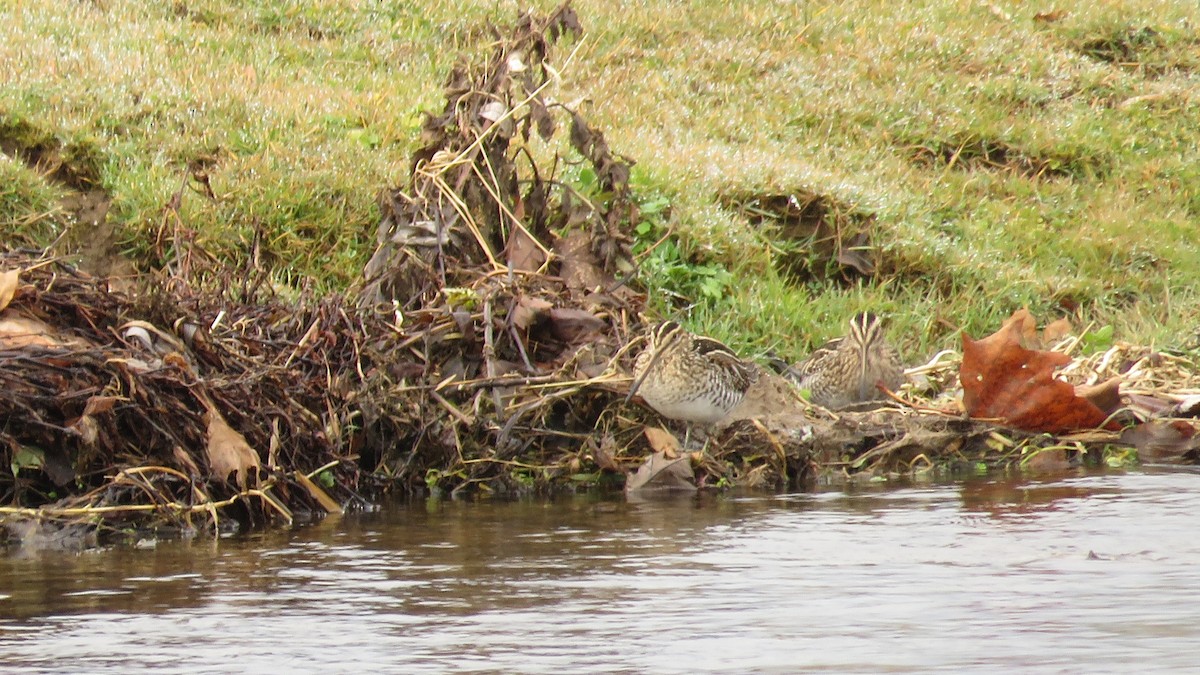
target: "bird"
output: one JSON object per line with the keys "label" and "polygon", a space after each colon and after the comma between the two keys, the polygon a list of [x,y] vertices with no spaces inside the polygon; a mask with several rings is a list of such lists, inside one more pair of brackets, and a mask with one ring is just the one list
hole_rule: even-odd
{"label": "bird", "polygon": [[690,333],[677,322],[668,320],[653,327],[647,334],[647,345],[635,360],[632,383],[626,402],[630,401],[636,393],[652,408],[664,417],[688,423],[684,443],[686,448],[693,424],[710,425],[725,417],[740,402],[758,377],[757,366],[738,357],[729,347],[714,339]]}
{"label": "bird", "polygon": [[842,408],[858,403],[882,399],[886,396],[876,385],[881,384],[889,390],[896,390],[903,381],[903,367],[896,352],[886,340],[881,318],[871,312],[860,312],[850,319],[848,335],[830,341],[812,353],[808,358],[794,366],[785,366],[781,373],[803,390],[808,390],[812,402],[830,409]]}

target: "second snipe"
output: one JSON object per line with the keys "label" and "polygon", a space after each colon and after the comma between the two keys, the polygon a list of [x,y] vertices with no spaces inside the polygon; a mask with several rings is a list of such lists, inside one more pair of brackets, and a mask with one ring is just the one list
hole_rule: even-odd
{"label": "second snipe", "polygon": [[793,366],[782,368],[782,374],[803,389],[810,392],[812,402],[831,409],[886,398],[878,384],[894,392],[903,381],[903,367],[897,353],[885,339],[881,318],[868,312],[855,315],[849,322],[849,331],[846,336],[832,340],[812,353],[807,359]]}

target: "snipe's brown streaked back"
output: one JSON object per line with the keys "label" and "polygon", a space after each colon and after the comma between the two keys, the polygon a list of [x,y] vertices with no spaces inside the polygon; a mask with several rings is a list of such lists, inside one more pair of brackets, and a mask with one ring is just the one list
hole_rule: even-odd
{"label": "snipe's brown streaked back", "polygon": [[845,337],[835,339],[818,349],[805,360],[785,370],[783,374],[811,394],[812,402],[828,408],[840,408],[857,403],[881,399],[886,397],[877,386],[877,382],[893,392],[903,382],[903,367],[896,352],[886,340],[880,316],[865,311],[856,315],[849,321],[849,331]]}
{"label": "snipe's brown streaked back", "polygon": [[758,375],[756,367],[740,358],[726,346],[717,340],[691,334],[674,321],[667,321],[654,327],[647,335],[648,344],[635,360],[634,378],[628,398],[639,394],[648,405],[665,417],[692,423],[711,424],[726,416],[741,400]]}

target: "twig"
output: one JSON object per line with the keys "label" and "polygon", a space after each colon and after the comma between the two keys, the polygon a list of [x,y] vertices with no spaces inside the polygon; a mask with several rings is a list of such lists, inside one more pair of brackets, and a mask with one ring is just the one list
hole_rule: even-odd
{"label": "twig", "polygon": [[[484,301],[484,348],[483,353],[485,364],[485,371],[488,379],[495,379],[496,375],[494,336],[494,327],[492,319],[492,311],[491,298],[487,297]],[[491,391],[493,402],[493,408],[503,422],[503,413],[502,400],[498,389],[492,386]]]}
{"label": "twig", "polygon": [[876,388],[891,400],[903,406],[916,412],[935,414],[941,416],[955,418],[959,418],[963,415],[957,413],[914,403],[902,398],[886,387],[878,384]]}
{"label": "twig", "polygon": [[310,326],[285,361],[283,365],[284,368],[290,367],[294,359],[301,348],[307,345],[316,333],[321,324],[321,318],[319,317],[314,319]]}
{"label": "twig", "polygon": [[429,395],[451,414],[454,417],[462,423],[469,426],[473,425],[474,421],[437,392],[435,391],[429,391]]}

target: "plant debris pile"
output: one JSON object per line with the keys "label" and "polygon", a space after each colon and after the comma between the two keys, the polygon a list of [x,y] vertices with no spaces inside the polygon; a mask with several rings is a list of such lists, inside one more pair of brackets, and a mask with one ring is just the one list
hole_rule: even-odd
{"label": "plant debris pile", "polygon": [[[388,194],[358,302],[392,323],[393,330],[377,347],[393,357],[390,365],[371,372],[363,402],[367,445],[389,449],[367,466],[384,468],[408,483],[454,489],[499,478],[527,486],[581,471],[588,454],[604,454],[591,440],[597,428],[614,429],[618,351],[639,327],[644,298],[625,286],[622,278],[633,271],[629,237],[639,213],[629,186],[630,160],[612,153],[601,131],[549,95],[559,76],[551,61],[552,43],[581,36],[582,28],[569,4],[543,16],[524,14],[507,38],[499,35],[483,63],[459,63],[448,78],[444,111],[427,117],[407,187]],[[598,189],[583,194],[561,175],[581,163],[594,172]],[[559,144],[561,121],[567,122],[569,152]]]}
{"label": "plant debris pile", "polygon": [[[507,39],[495,32],[496,44],[484,64],[457,63],[445,85],[446,102],[442,114],[427,114],[422,133],[423,146],[414,153],[409,189],[392,191],[381,205],[384,214],[377,232],[378,248],[364,271],[367,282],[361,296],[365,304],[398,302],[405,309],[418,309],[438,303],[437,294],[442,288],[468,286],[481,274],[512,269],[517,273],[577,271],[569,286],[576,291],[589,282],[611,281],[613,271],[631,271],[629,226],[638,216],[628,186],[631,161],[613,154],[603,136],[575,112],[547,97],[558,76],[549,59],[552,42],[583,34],[576,13],[565,3],[546,17],[524,14]],[[556,154],[549,169],[540,169],[531,137],[535,132],[542,141],[550,142],[558,131],[557,111],[570,118],[569,145],[594,169],[599,185],[599,199],[578,194],[553,174],[562,168]],[[550,264],[553,230],[578,232],[556,251],[560,259]]]}
{"label": "plant debris pile", "polygon": [[[0,439],[10,471],[0,473],[6,523],[53,523],[121,531],[147,527],[216,531],[225,512],[252,523],[334,511],[387,484],[412,489],[533,489],[579,481],[620,484],[651,447],[641,421],[651,413],[619,403],[627,388],[625,347],[640,330],[644,297],[624,284],[634,270],[629,235],[640,214],[629,188],[630,161],[613,153],[601,132],[547,94],[557,75],[549,57],[551,43],[580,33],[577,18],[566,4],[545,17],[526,15],[481,65],[460,64],[449,79],[445,111],[430,118],[406,188],[392,192],[384,206],[377,252],[366,268],[363,287],[350,297],[317,297],[305,291],[291,304],[271,294],[267,273],[257,270],[251,250],[243,268],[217,261],[201,248],[178,214],[186,188],[208,187],[194,175],[166,202],[156,247],[165,269],[118,288],[59,259],[13,251],[0,258],[0,415]],[[700,471],[733,481],[766,460],[741,458],[732,449],[726,462],[718,451]],[[595,190],[577,191],[565,178],[576,164],[593,171]]]}
{"label": "plant debris pile", "polygon": [[62,261],[9,252],[0,257],[0,412],[0,440],[11,471],[0,472],[0,492],[18,515],[103,524],[119,529],[129,517],[144,525],[146,512],[166,519],[154,523],[193,531],[217,525],[217,508],[232,505],[242,521],[258,522],[337,510],[359,489],[357,467],[342,456],[345,401],[351,384],[339,374],[358,357],[353,348],[364,329],[333,298],[298,307],[272,301],[241,303],[228,300],[213,285],[195,286],[183,276],[154,275],[141,292],[124,293]]}

